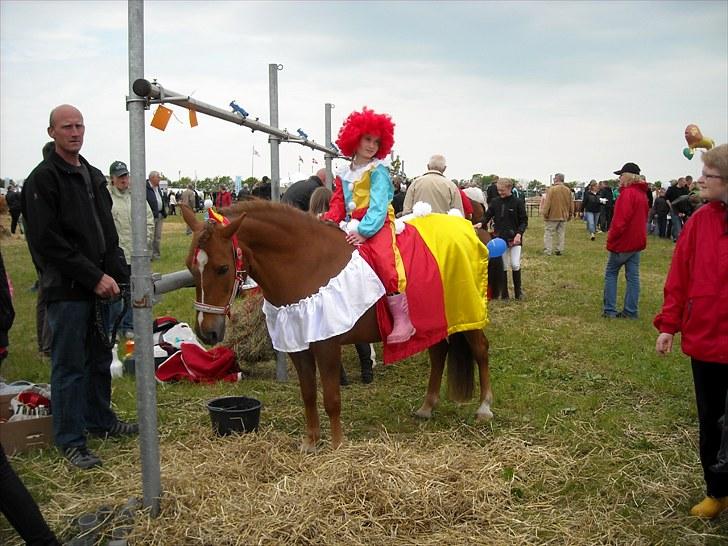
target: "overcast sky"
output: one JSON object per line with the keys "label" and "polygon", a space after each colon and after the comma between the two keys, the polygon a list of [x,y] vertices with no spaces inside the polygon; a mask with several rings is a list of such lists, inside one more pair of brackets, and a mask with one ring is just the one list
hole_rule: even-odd
{"label": "overcast sky", "polygon": [[[687,161],[682,155],[685,125],[693,122],[718,143],[728,142],[728,1],[687,2],[269,2],[145,2],[145,75],[166,87],[225,109],[232,99],[264,123],[269,122],[268,63],[279,63],[279,124],[293,132],[301,126],[316,142],[324,143],[324,104],[331,101],[334,137],[347,114],[365,105],[390,114],[395,122],[395,151],[404,161],[409,177],[424,172],[429,155],[442,152],[448,159],[448,176],[465,179],[477,172],[547,182],[553,172],[565,172],[567,180],[603,179],[628,160],[638,163],[650,181],[700,174],[700,157]],[[128,92],[127,3],[115,1],[52,2],[0,0],[0,177],[24,178],[40,160],[51,108],[69,102],[82,110],[87,128],[82,155],[105,172],[113,160],[129,161],[128,115],[124,101]],[[267,136],[200,114],[197,128],[189,128],[186,110],[173,106],[176,115],[163,133],[148,126],[152,114],[147,112],[146,167],[162,171],[168,177],[251,176],[253,146],[261,155],[255,158],[254,175],[270,174]],[[323,154],[292,144],[281,146],[281,177],[311,174],[313,158],[323,165]]]}

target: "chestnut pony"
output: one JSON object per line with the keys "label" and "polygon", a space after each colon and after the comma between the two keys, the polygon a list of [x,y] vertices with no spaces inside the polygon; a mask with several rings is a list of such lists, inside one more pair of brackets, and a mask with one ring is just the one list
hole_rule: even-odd
{"label": "chestnut pony", "polygon": [[[353,247],[347,243],[341,230],[292,207],[260,200],[251,200],[234,205],[222,211],[231,223],[200,222],[188,207],[181,205],[182,214],[193,235],[186,264],[195,279],[198,315],[195,325],[198,336],[206,343],[218,343],[224,339],[226,315],[241,277],[247,274],[258,283],[266,300],[277,307],[295,303],[316,293],[343,269],[352,256]],[[381,341],[374,304],[348,332],[322,341],[310,343],[309,349],[289,354],[297,372],[305,409],[306,429],[301,448],[313,452],[320,438],[320,425],[316,402],[317,395],[316,372],[318,368],[323,388],[324,408],[330,420],[332,446],[337,447],[344,441],[340,413],[341,404],[339,383],[342,345]],[[427,392],[423,403],[414,415],[427,419],[438,402],[443,371],[448,360],[448,396],[457,401],[466,401],[473,395],[473,358],[479,366],[480,404],[475,415],[478,421],[490,421],[492,399],[488,363],[488,342],[482,330],[472,330],[451,335],[429,348],[431,368]],[[234,238],[242,252],[245,272],[236,273],[236,251]]]}

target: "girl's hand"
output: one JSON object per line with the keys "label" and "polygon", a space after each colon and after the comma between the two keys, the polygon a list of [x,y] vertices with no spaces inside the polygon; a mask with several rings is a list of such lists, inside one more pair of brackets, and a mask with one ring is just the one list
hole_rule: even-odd
{"label": "girl's hand", "polygon": [[347,233],[346,239],[348,243],[354,246],[358,246],[364,243],[367,240],[357,232]]}
{"label": "girl's hand", "polygon": [[656,341],[656,352],[661,355],[665,355],[671,352],[672,348],[673,340],[674,335],[666,333],[660,333]]}

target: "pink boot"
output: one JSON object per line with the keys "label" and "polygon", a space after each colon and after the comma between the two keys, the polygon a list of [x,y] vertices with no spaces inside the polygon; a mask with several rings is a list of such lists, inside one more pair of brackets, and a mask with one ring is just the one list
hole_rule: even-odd
{"label": "pink boot", "polygon": [[407,298],[405,293],[400,293],[391,296],[387,296],[387,303],[393,319],[393,330],[388,336],[386,342],[389,344],[398,343],[402,343],[410,339],[416,331],[410,320]]}

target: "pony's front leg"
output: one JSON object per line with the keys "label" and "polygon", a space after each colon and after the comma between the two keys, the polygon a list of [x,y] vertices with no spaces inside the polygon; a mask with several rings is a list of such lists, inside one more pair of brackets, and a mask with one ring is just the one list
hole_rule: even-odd
{"label": "pony's front leg", "polygon": [[301,450],[307,452],[315,452],[317,443],[320,439],[320,425],[316,402],[317,395],[316,382],[316,364],[313,355],[309,349],[301,352],[291,353],[289,355],[296,369],[298,375],[301,394],[304,405],[306,424],[306,433],[301,445]]}
{"label": "pony's front leg", "polygon": [[324,408],[330,420],[332,448],[338,448],[344,441],[340,415],[341,409],[340,386],[341,346],[336,340],[327,340],[310,345],[318,366],[323,388]]}
{"label": "pony's front leg", "polygon": [[471,348],[471,350],[479,368],[480,396],[480,404],[476,413],[476,422],[486,422],[492,420],[493,416],[491,408],[493,400],[489,372],[489,343],[482,330],[474,330],[465,332],[465,336]]}
{"label": "pony's front leg", "polygon": [[432,411],[439,401],[439,396],[443,372],[448,351],[448,343],[446,339],[434,345],[428,349],[430,360],[430,373],[427,392],[422,406],[415,412],[415,416],[424,419],[430,419],[432,415]]}

